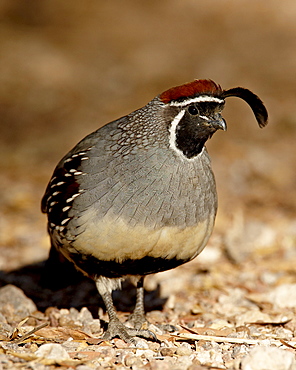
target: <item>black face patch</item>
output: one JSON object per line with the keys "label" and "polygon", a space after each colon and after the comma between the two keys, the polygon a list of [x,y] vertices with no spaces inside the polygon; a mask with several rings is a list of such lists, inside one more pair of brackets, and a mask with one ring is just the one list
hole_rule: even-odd
{"label": "black face patch", "polygon": [[[213,118],[214,114],[219,113],[223,110],[224,106],[224,103],[210,102],[200,102],[202,103],[195,104],[199,112],[199,115],[208,117],[209,119]],[[189,107],[188,105],[188,111],[189,109],[190,105]]]}
{"label": "black face patch", "polygon": [[216,102],[203,102],[190,104],[185,108],[185,113],[177,125],[175,131],[175,142],[176,148],[180,150],[183,154],[183,155],[189,159],[193,158],[199,154],[202,150],[206,141],[210,138],[217,129],[218,128],[211,125],[211,121],[215,121],[217,118],[217,114],[219,114],[223,108],[224,104],[220,104]]}
{"label": "black face patch", "polygon": [[203,147],[209,136],[208,132],[203,126],[201,119],[197,118],[193,119],[185,115],[176,128],[176,147],[189,159],[194,157],[202,151]]}

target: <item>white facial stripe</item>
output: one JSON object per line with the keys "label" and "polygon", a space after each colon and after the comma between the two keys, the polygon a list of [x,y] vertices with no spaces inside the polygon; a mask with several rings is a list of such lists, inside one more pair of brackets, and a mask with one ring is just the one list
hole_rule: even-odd
{"label": "white facial stripe", "polygon": [[[170,148],[174,150],[182,159],[183,160],[190,161],[194,161],[196,157],[191,158],[187,158],[183,153],[181,150],[176,147],[176,128],[179,123],[183,117],[185,113],[186,109],[182,110],[176,115],[171,124],[171,126],[169,130],[170,136],[169,142],[170,146]],[[198,154],[199,156],[203,151],[204,149]]]}
{"label": "white facial stripe", "polygon": [[199,117],[207,121],[211,120],[210,119],[209,117],[205,116],[199,115]]}
{"label": "white facial stripe", "polygon": [[193,103],[206,102],[215,102],[220,104],[224,103],[224,99],[221,99],[219,98],[206,95],[201,95],[203,96],[200,96],[182,101],[183,102],[178,102],[174,101],[170,103],[170,106],[184,107],[188,105]]}

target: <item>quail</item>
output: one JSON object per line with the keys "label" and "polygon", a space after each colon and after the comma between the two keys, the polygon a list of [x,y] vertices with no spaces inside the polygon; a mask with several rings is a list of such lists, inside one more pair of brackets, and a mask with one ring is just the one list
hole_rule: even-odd
{"label": "quail", "polygon": [[[155,339],[155,335],[145,328],[144,295],[143,281],[146,275],[171,269],[192,260],[203,250],[212,232],[217,208],[216,185],[205,143],[218,129],[226,131],[226,123],[221,114],[227,97],[239,97],[249,104],[260,127],[267,125],[268,114],[263,102],[250,90],[240,87],[224,90],[212,80],[201,79],[172,88],[160,94],[143,107],[123,117],[109,123],[87,136],[62,158],[55,169],[42,200],[42,211],[48,215],[48,230],[53,248],[60,252],[85,275],[93,279],[106,307],[109,319],[108,327],[103,336],[106,341],[117,336],[129,343],[135,343],[135,336]],[[112,291],[119,288],[125,277],[133,277],[137,288],[135,308],[129,319],[132,326],[127,326],[118,319],[112,298]]]}

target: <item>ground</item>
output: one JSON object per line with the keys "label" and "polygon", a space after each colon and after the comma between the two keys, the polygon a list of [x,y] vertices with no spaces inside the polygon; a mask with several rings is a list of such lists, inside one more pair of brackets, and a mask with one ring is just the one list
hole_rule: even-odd
{"label": "ground", "polygon": [[[272,359],[272,369],[295,369],[296,244],[296,166],[295,155],[296,121],[295,117],[296,83],[294,78],[296,65],[295,35],[296,4],[290,0],[281,5],[276,1],[243,0],[239,2],[227,0],[201,2],[197,0],[138,2],[134,0],[119,2],[53,0],[31,1],[29,7],[21,1],[4,0],[0,7],[0,108],[1,116],[0,139],[0,330],[0,369],[26,368],[31,369],[76,368],[82,370],[93,368],[126,369],[204,369],[209,368],[234,369],[263,369],[257,359]],[[174,270],[148,277],[146,284],[146,302],[147,316],[160,342],[156,343],[139,340],[138,348],[129,348],[119,338],[107,343],[99,340],[107,317],[93,283],[74,275],[71,286],[66,282],[54,291],[43,288],[44,266],[49,248],[45,216],[40,213],[40,200],[57,161],[82,138],[105,123],[144,105],[157,94],[173,86],[190,81],[195,78],[211,78],[225,88],[240,86],[249,88],[262,98],[269,112],[269,125],[263,130],[258,128],[249,107],[237,99],[228,99],[224,115],[228,124],[228,132],[217,132],[208,144],[217,183],[219,206],[215,230],[204,252],[195,260]],[[134,302],[134,288],[127,282],[123,290],[115,293],[115,304],[124,321]]]}

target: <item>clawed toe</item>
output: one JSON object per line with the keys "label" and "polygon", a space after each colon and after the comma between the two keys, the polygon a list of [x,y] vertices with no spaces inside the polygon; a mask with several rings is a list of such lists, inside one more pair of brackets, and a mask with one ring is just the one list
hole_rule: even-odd
{"label": "clawed toe", "polygon": [[103,338],[105,340],[110,340],[116,337],[118,337],[128,343],[135,345],[137,343],[134,337],[141,337],[145,339],[151,340],[158,341],[157,337],[156,336],[152,331],[144,329],[139,329],[131,328],[126,326],[118,320],[113,320],[109,322],[107,331],[104,333]]}
{"label": "clawed toe", "polygon": [[149,323],[145,316],[143,315],[138,314],[134,312],[135,313],[130,314],[128,318],[126,323],[130,324],[132,327],[138,330],[145,329],[148,327]]}

